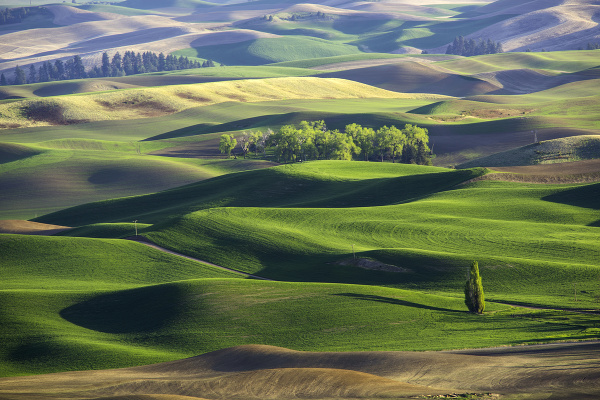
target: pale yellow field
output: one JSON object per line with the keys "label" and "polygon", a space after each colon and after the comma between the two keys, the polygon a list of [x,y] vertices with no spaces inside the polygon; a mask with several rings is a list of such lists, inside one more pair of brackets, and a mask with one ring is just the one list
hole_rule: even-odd
{"label": "pale yellow field", "polygon": [[288,99],[353,99],[357,98],[442,99],[447,97],[428,94],[405,94],[388,91],[359,83],[341,79],[327,79],[307,77],[293,77],[219,82],[126,90],[57,97],[35,100],[26,100],[0,105],[0,127],[21,127],[58,125],[107,120],[118,120],[154,117],[170,114],[194,107],[209,105],[228,101],[253,102]]}

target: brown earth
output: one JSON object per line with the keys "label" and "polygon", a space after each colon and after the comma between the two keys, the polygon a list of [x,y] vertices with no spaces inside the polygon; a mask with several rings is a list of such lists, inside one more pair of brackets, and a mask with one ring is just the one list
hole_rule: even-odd
{"label": "brown earth", "polygon": [[39,235],[52,235],[56,233],[71,229],[70,227],[65,226],[53,225],[29,221],[23,220],[0,220],[0,233],[5,234],[16,234]]}
{"label": "brown earth", "polygon": [[481,79],[467,77],[442,71],[430,65],[410,61],[406,62],[327,73],[319,76],[347,79],[390,90],[405,93],[430,93],[461,97],[498,91],[500,87]]}
{"label": "brown earth", "polygon": [[302,352],[277,347],[260,345],[246,345],[221,350],[188,359],[146,366],[114,370],[73,372],[34,376],[5,378],[0,379],[0,397],[9,400],[50,399],[226,399],[289,399],[294,398],[327,399],[371,399],[386,398],[401,399],[457,393],[470,393],[489,394],[478,398],[527,399],[597,399],[600,394],[600,342],[595,342],[573,343],[440,352]]}

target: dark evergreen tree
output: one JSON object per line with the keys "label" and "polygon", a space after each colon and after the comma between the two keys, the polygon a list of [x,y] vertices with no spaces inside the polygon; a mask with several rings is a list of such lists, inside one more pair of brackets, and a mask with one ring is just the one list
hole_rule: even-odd
{"label": "dark evergreen tree", "polygon": [[28,83],[33,83],[37,82],[37,72],[35,67],[32,63],[29,68],[29,72]]}
{"label": "dark evergreen tree", "polygon": [[72,74],[74,79],[84,79],[86,76],[85,68],[82,61],[81,57],[79,55],[75,55],[73,59],[73,74]]}
{"label": "dark evergreen tree", "polygon": [[469,278],[466,283],[464,291],[465,295],[465,303],[470,312],[478,314],[482,314],[485,309],[485,304],[484,295],[481,276],[480,275],[477,261],[473,261],[470,269]]}
{"label": "dark evergreen tree", "polygon": [[40,65],[38,68],[38,82],[47,82],[49,78],[47,77],[47,73],[45,73],[44,65]]}
{"label": "dark evergreen tree", "polygon": [[135,55],[134,53],[130,51],[126,51],[123,55],[121,65],[122,65],[123,73],[126,75],[131,75],[135,74],[135,69],[134,65],[135,61]]}
{"label": "dark evergreen tree", "polygon": [[113,57],[111,63],[111,76],[115,77],[122,76],[123,76],[124,73],[122,65],[122,57],[118,51]]}
{"label": "dark evergreen tree", "polygon": [[141,74],[146,72],[146,71],[141,54],[137,53],[134,60],[134,73],[137,74]]}
{"label": "dark evergreen tree", "polygon": [[403,149],[401,157],[401,163],[408,164],[415,164],[417,159],[417,150],[414,146],[410,145],[406,145]]}
{"label": "dark evergreen tree", "polygon": [[21,67],[17,65],[15,68],[15,73],[14,71],[15,76],[14,79],[13,84],[18,85],[25,84],[26,82],[26,77],[25,73]]}
{"label": "dark evergreen tree", "polygon": [[3,72],[1,75],[0,73],[0,86],[7,86],[8,84],[7,80]]}
{"label": "dark evergreen tree", "polygon": [[417,146],[415,160],[416,164],[423,165],[432,165],[430,151],[426,145],[422,141],[418,141]]}
{"label": "dark evergreen tree", "polygon": [[102,72],[102,76],[107,77],[109,77],[111,73],[111,65],[110,60],[108,55],[105,51],[102,55],[102,63],[101,68]]}
{"label": "dark evergreen tree", "polygon": [[63,80],[66,79],[66,70],[65,65],[62,60],[59,59],[55,61],[53,70],[56,72],[54,72],[55,76],[55,79],[59,80]]}
{"label": "dark evergreen tree", "polygon": [[165,55],[161,52],[158,57],[158,71],[165,71],[166,69],[166,59]]}

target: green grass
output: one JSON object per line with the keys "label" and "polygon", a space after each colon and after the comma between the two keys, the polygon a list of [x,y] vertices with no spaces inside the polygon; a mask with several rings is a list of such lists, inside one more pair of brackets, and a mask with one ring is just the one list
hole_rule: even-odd
{"label": "green grass", "polygon": [[115,142],[74,139],[65,139],[39,143],[36,147],[10,144],[0,144],[0,186],[5,188],[0,195],[0,219],[27,219],[75,205],[97,200],[152,192],[221,175],[225,173],[242,169],[250,169],[261,164],[249,161],[245,163],[232,160],[203,160],[153,156],[144,153],[170,145],[159,142]]}
{"label": "green grass", "polygon": [[[489,314],[482,317],[466,313],[462,300],[411,291],[355,285],[295,283],[213,279],[199,279],[113,292],[37,290],[1,290],[0,295],[1,302],[15,305],[2,313],[0,356],[2,360],[1,376],[70,370],[110,368],[145,364],[187,357],[230,346],[252,343],[275,345],[300,350],[356,351],[361,350],[432,350],[589,338],[594,336],[594,321],[592,317],[565,313],[528,311],[488,303]],[[478,335],[464,334],[476,330]]]}
{"label": "green grass", "polygon": [[593,51],[567,51],[547,52],[537,53],[533,52],[515,53],[506,53],[462,58],[457,60],[443,61],[437,63],[441,66],[460,73],[471,74],[503,70],[524,68],[539,69],[551,71],[575,72],[598,66],[600,63],[600,53]]}
{"label": "green grass", "polygon": [[[540,311],[515,308],[493,302],[580,309],[598,309],[598,203],[600,185],[538,185],[487,181],[463,183],[486,172],[482,169],[460,170],[386,163],[320,161],[286,165],[265,170],[231,174],[160,193],[84,205],[37,219],[41,221],[82,226],[62,234],[75,237],[44,237],[0,235],[1,268],[0,302],[7,305],[0,314],[0,375],[12,375],[129,366],[183,358],[229,346],[257,343],[311,351],[399,350],[438,350],[597,338],[597,316],[559,311]],[[231,275],[124,240],[77,237],[118,237],[133,234],[132,220],[138,220],[140,232],[161,245],[217,264],[287,282],[211,279]],[[485,316],[468,315],[462,296],[465,274],[471,261],[478,259],[488,304]],[[364,269],[352,265],[353,250],[357,256],[400,267],[400,273]]]}
{"label": "green grass", "polygon": [[313,58],[308,60],[290,61],[270,64],[273,66],[301,68],[312,68],[330,64],[353,61],[382,59],[401,58],[407,57],[406,55],[402,55],[382,53],[359,53],[361,54],[346,55],[325,57]]}
{"label": "green grass", "polygon": [[[138,220],[156,224],[144,234],[163,246],[223,265],[276,279],[323,281],[390,285],[406,288],[424,288],[444,292],[459,285],[464,276],[463,266],[473,259],[479,260],[487,285],[497,300],[562,306],[571,280],[590,293],[580,305],[595,307],[595,296],[599,294],[592,284],[600,273],[595,264],[598,249],[595,239],[599,217],[591,195],[584,196],[588,203],[574,202],[563,194],[598,186],[520,184],[501,182],[483,182],[455,187],[459,183],[480,175],[484,170],[450,170],[393,164],[354,162],[311,162],[229,175],[152,195],[90,204],[38,218],[40,222],[70,225],[82,225],[100,222]],[[409,269],[409,274],[396,274],[338,266],[335,262],[351,257],[353,243],[357,254]]]}
{"label": "green grass", "polygon": [[239,43],[220,45],[212,45],[176,51],[174,55],[190,56],[213,60],[226,65],[259,65],[287,61],[292,61],[315,58],[354,54],[360,53],[358,49],[354,46],[332,43],[325,40],[315,38],[294,36],[295,37],[269,38],[257,39]]}
{"label": "green grass", "polygon": [[[62,211],[39,218],[40,222],[77,226],[92,223],[129,221],[135,218],[147,223],[160,222],[196,211],[214,207],[231,206],[251,207],[255,206],[276,207],[353,207],[393,204],[429,194],[434,191],[442,190],[481,174],[482,170],[453,171],[434,167],[425,168],[417,166],[355,162],[315,162],[309,163],[285,165],[273,168],[225,175],[214,179],[141,197],[108,200]],[[262,190],[251,190],[258,186]]]}
{"label": "green grass", "polygon": [[122,240],[63,237],[52,237],[0,234],[0,246],[3,256],[2,266],[2,291],[15,290],[80,291],[99,290],[115,290],[195,278],[223,278],[238,277],[239,275],[165,253],[135,242]]}

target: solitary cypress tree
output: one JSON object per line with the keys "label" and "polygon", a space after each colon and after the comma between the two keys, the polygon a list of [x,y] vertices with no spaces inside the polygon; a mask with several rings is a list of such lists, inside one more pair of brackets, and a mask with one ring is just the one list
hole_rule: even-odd
{"label": "solitary cypress tree", "polygon": [[485,308],[485,304],[484,295],[481,277],[479,273],[478,262],[473,260],[470,270],[470,275],[465,287],[465,303],[471,313],[482,314]]}

